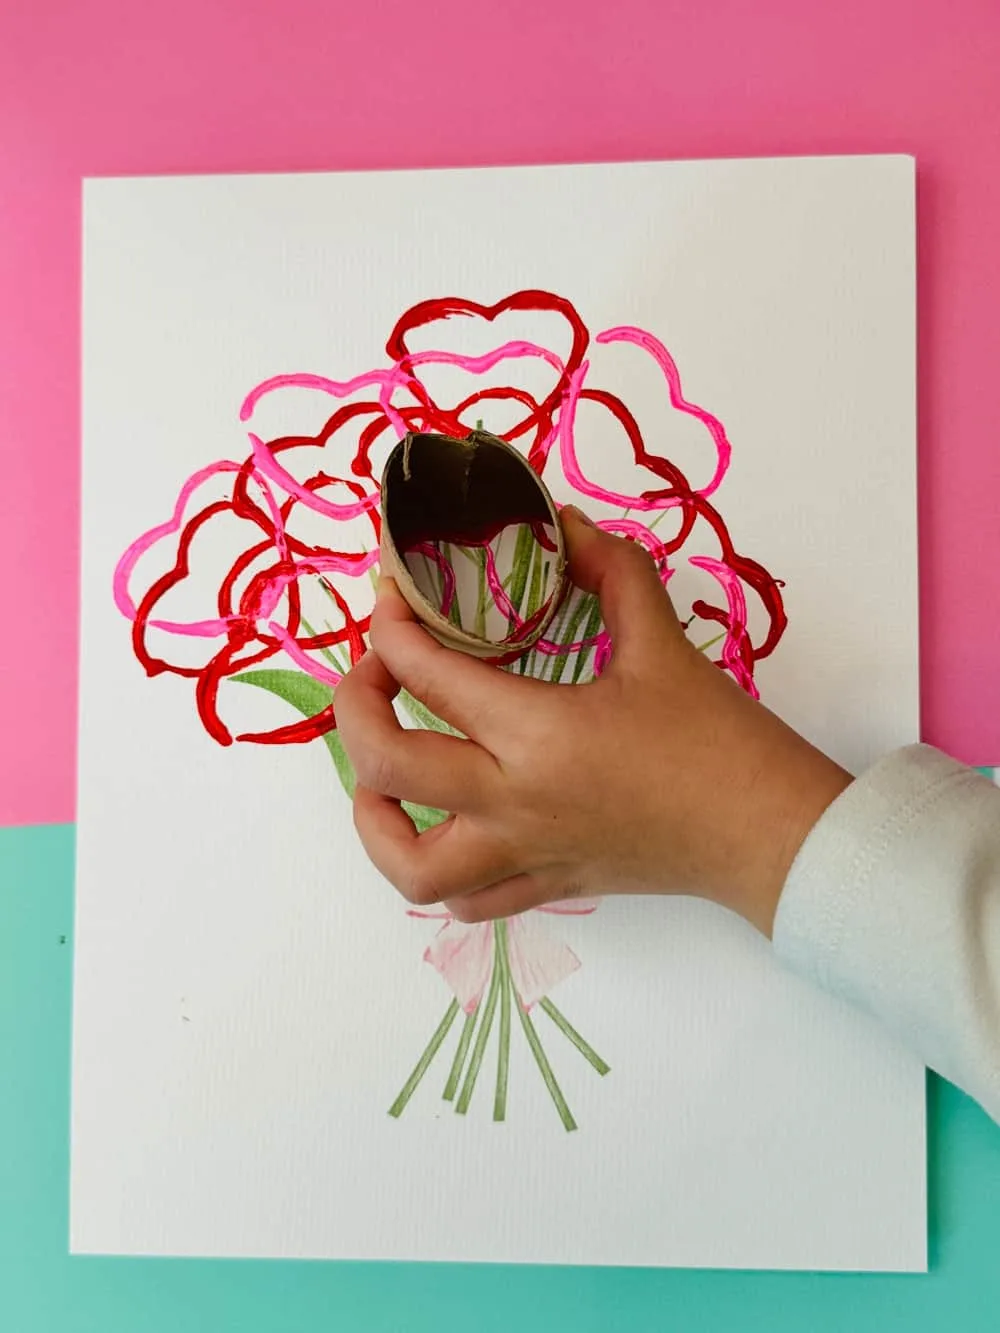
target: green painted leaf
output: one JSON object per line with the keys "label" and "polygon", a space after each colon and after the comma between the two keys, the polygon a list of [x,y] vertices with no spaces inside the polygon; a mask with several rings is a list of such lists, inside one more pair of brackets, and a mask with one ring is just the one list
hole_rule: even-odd
{"label": "green painted leaf", "polygon": [[399,701],[404,710],[417,725],[425,729],[456,736],[463,735],[434,714],[421,702],[404,690],[400,690]]}
{"label": "green painted leaf", "polygon": [[413,821],[419,832],[423,833],[428,829],[445,821],[448,817],[447,812],[431,807],[419,805],[403,801],[402,806]]}
{"label": "green painted leaf", "polygon": [[[277,696],[308,718],[314,716],[333,702],[333,689],[304,672],[274,669],[258,669],[234,675],[230,679],[237,682],[253,685]],[[342,786],[349,798],[353,799],[356,783],[353,768],[345,752],[338,733],[334,730],[324,734],[322,739],[330,754]]]}

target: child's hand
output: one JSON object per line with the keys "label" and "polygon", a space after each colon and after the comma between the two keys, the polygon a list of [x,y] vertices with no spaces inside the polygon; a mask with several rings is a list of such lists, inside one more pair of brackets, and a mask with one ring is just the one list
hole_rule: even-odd
{"label": "child's hand", "polygon": [[[371,624],[371,651],[337,688],[336,707],[342,739],[357,773],[355,824],[372,861],[411,903],[422,905],[443,901],[458,919],[469,922],[514,914],[554,900],[616,892],[673,892],[700,895],[732,908],[769,935],[782,886],[798,848],[816,820],[850,781],[847,774],[749,697],[688,642],[649,558],[638,546],[599,531],[572,509],[563,512],[574,583],[598,594],[614,647],[613,660],[598,682],[566,687],[512,675],[437,644],[416,622],[392,582],[383,582]],[[470,739],[402,728],[391,702],[401,685]],[[398,802],[403,799],[455,812],[447,822],[419,835]]]}

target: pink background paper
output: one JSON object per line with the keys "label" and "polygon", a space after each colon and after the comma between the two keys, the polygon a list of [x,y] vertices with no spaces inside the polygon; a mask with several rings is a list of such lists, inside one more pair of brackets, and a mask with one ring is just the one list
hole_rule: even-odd
{"label": "pink background paper", "polygon": [[[177,0],[163,8],[121,0],[5,2],[0,12],[0,457],[3,463],[0,565],[4,573],[3,647],[0,656],[0,824],[64,821],[73,818],[78,546],[80,181],[84,175],[258,171],[820,153],[907,152],[918,158],[923,715],[925,737],[971,762],[996,763],[1000,757],[1000,108],[1000,4],[995,0],[847,0],[832,6],[792,0],[498,0],[492,6],[472,0]],[[879,505],[861,474],[856,503]]]}

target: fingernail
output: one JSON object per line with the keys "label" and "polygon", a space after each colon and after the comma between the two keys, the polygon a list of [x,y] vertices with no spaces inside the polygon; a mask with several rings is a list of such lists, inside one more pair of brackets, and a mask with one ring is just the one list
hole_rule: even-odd
{"label": "fingernail", "polygon": [[381,600],[383,596],[396,590],[395,580],[391,576],[380,574],[378,580],[376,588],[376,601]]}
{"label": "fingernail", "polygon": [[593,528],[597,527],[596,523],[585,513],[575,505],[571,504],[563,506],[562,513],[571,515],[575,521],[577,521],[588,527]]}

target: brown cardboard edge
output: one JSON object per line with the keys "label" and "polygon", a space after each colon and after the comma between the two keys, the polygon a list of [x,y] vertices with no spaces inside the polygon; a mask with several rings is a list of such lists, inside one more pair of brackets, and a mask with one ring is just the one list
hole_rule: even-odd
{"label": "brown cardboard edge", "polygon": [[567,589],[567,566],[565,537],[558,509],[542,479],[519,450],[498,437],[488,436],[493,447],[500,447],[515,458],[530,475],[543,498],[552,520],[556,541],[553,585],[545,615],[526,637],[514,645],[481,637],[455,626],[421,593],[397,548],[385,518],[385,499],[390,485],[388,478],[393,464],[401,452],[405,457],[411,438],[409,434],[395,446],[385,464],[381,481],[382,513],[380,548],[380,569],[383,575],[393,578],[400,592],[417,619],[440,644],[480,659],[514,660],[531,650],[541,637],[564,600]]}

